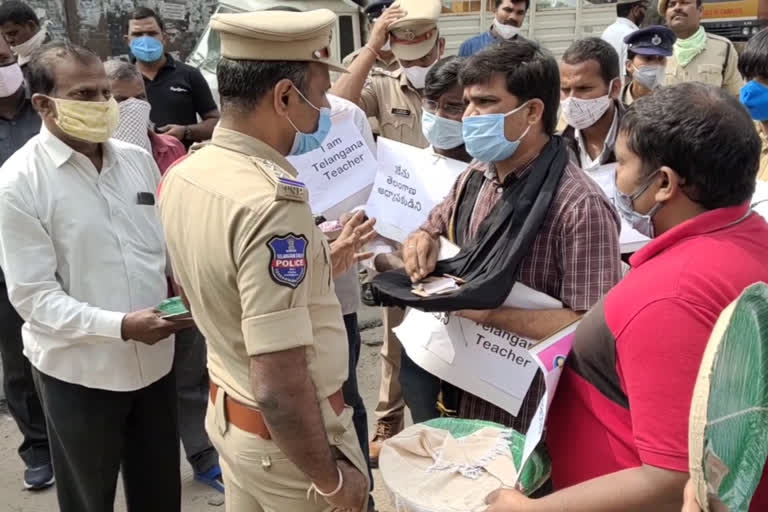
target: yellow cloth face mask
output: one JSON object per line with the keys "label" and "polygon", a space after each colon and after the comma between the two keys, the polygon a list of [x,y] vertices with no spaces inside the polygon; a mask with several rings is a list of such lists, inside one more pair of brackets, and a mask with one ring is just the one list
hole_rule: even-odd
{"label": "yellow cloth face mask", "polygon": [[102,102],[73,100],[58,98],[50,98],[56,105],[57,116],[55,121],[57,125],[63,132],[72,137],[81,140],[94,143],[105,143],[114,133],[119,123],[119,107],[114,98]]}

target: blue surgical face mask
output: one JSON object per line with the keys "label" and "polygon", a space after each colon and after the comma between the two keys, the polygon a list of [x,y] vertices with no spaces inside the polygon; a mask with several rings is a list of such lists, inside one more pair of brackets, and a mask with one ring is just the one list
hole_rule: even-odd
{"label": "blue surgical face mask", "polygon": [[131,52],[137,60],[148,63],[155,62],[162,58],[164,51],[164,47],[162,42],[155,38],[150,36],[142,36],[133,40],[130,46]]}
{"label": "blue surgical face mask", "polygon": [[511,157],[517,150],[521,142],[530,129],[530,124],[520,137],[514,141],[508,140],[505,135],[505,121],[507,117],[519,111],[526,106],[527,102],[505,114],[490,114],[467,117],[463,118],[463,137],[467,152],[474,158],[482,162],[488,163],[499,162]]}
{"label": "blue surgical face mask", "polygon": [[614,203],[620,214],[632,227],[640,233],[649,238],[654,238],[655,230],[652,221],[653,216],[663,207],[663,203],[656,203],[647,214],[641,214],[636,211],[633,206],[633,202],[649,189],[659,171],[657,171],[650,176],[648,180],[630,195],[625,194],[619,190],[618,186],[614,186]]}
{"label": "blue surgical face mask", "polygon": [[292,121],[288,118],[289,122],[296,131],[294,142],[291,150],[289,154],[293,156],[307,153],[319,148],[327,136],[331,128],[332,123],[331,118],[331,110],[325,107],[319,108],[313,104],[300,92],[298,88],[295,88],[296,91],[307,104],[320,113],[319,117],[317,130],[312,133],[305,133],[300,131]]}
{"label": "blue surgical face mask", "polygon": [[426,111],[422,111],[422,130],[424,135],[430,144],[435,148],[443,150],[454,149],[464,144],[462,129],[462,122],[457,121],[438,116]]}
{"label": "blue surgical face mask", "polygon": [[768,87],[754,80],[752,80],[741,88],[740,97],[742,103],[749,112],[752,118],[757,121],[768,121]]}

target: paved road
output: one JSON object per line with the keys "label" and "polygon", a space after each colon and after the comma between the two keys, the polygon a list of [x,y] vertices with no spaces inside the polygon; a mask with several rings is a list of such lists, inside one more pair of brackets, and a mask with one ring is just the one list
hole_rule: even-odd
{"label": "paved road", "polygon": [[[58,510],[54,491],[50,490],[39,493],[31,493],[23,490],[22,479],[23,466],[15,451],[20,441],[20,436],[11,418],[5,413],[0,412],[0,512],[54,512]],[[186,462],[182,460],[183,512],[223,512],[224,507],[212,505],[211,501],[220,500],[219,495],[193,480],[191,469]],[[361,389],[368,410],[372,411],[376,404],[380,371],[378,351],[380,346],[363,345],[358,372]],[[379,472],[375,470],[376,489],[374,494],[379,512],[395,512],[380,481]],[[363,331],[364,342],[375,342],[381,340],[381,328],[377,327]],[[122,512],[126,510],[120,489],[115,511]],[[366,311],[361,317],[371,319],[377,316],[377,311]],[[373,416],[369,414],[369,426],[373,426]]]}

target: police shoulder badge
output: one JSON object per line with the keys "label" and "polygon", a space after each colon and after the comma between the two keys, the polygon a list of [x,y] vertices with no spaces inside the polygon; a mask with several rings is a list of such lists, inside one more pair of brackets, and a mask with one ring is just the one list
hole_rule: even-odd
{"label": "police shoulder badge", "polygon": [[274,236],[266,243],[271,252],[269,269],[272,279],[279,285],[295,288],[305,279],[307,271],[307,260],[306,256],[308,240],[304,235],[297,235],[292,232],[285,235]]}

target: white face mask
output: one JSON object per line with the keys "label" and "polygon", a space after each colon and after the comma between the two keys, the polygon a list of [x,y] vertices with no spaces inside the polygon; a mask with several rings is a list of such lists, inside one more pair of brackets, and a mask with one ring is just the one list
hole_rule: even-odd
{"label": "white face mask", "polygon": [[417,89],[423,89],[425,85],[426,79],[427,74],[434,66],[436,62],[434,62],[426,67],[414,66],[403,68],[403,70],[412,86]]}
{"label": "white face mask", "polygon": [[666,74],[666,65],[661,65],[651,64],[653,65],[648,65],[636,67],[633,64],[634,70],[632,74],[632,79],[648,89],[653,90],[664,85]]}
{"label": "white face mask", "polygon": [[504,24],[499,22],[498,19],[494,18],[493,26],[496,33],[504,39],[508,40],[519,34],[522,28],[516,26]]}
{"label": "white face mask", "polygon": [[134,144],[152,153],[152,148],[148,133],[150,126],[150,119],[151,105],[146,101],[134,98],[130,98],[123,101],[119,104],[119,123],[113,135],[113,138],[126,142]]}
{"label": "white face mask", "polygon": [[7,98],[17,93],[21,87],[23,82],[23,74],[19,65],[15,62],[4,66],[0,66],[0,98]]}
{"label": "white face mask", "polygon": [[[603,116],[610,106],[613,100],[611,98],[609,93],[598,98],[590,99],[581,99],[570,96],[562,102],[562,107],[563,113],[569,125],[579,130],[587,128],[593,125]],[[612,87],[613,81],[609,85],[609,92]]]}
{"label": "white face mask", "polygon": [[34,51],[41,47],[43,44],[47,35],[47,28],[50,22],[46,21],[40,27],[39,31],[27,41],[17,46],[10,47],[18,57],[17,61],[21,67],[29,61]]}

